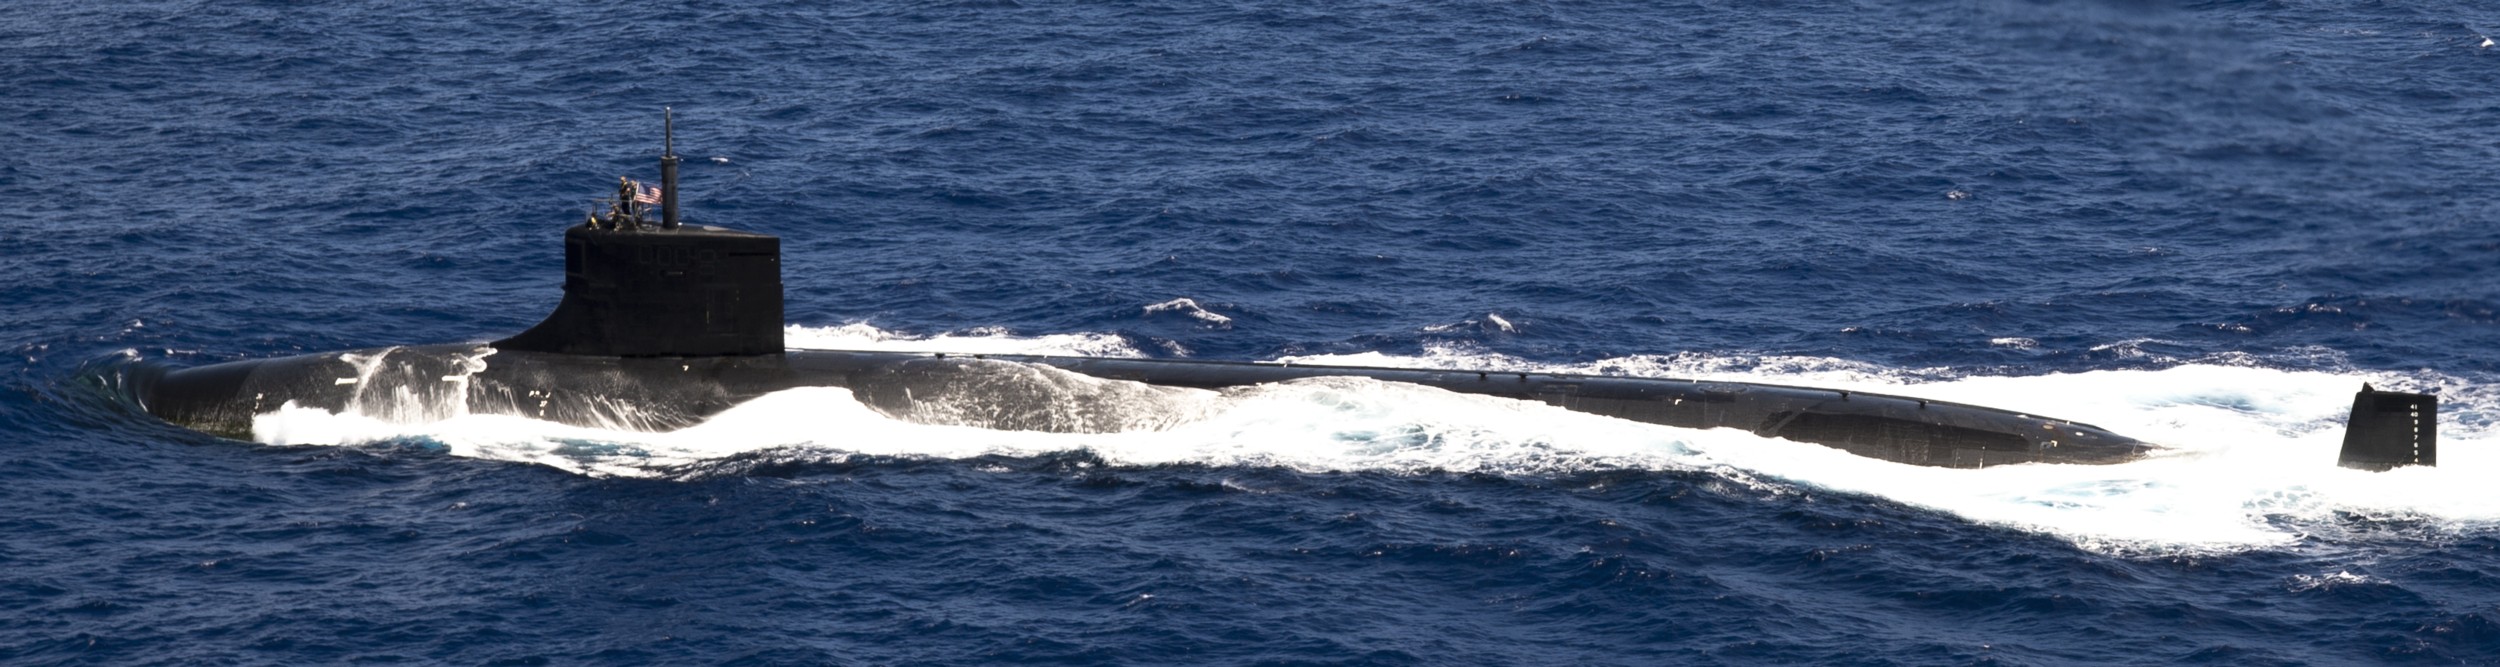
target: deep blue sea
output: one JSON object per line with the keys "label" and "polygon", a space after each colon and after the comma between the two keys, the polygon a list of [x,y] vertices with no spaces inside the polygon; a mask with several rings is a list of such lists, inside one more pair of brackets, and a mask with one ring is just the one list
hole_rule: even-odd
{"label": "deep blue sea", "polygon": [[[2500,40],[2500,6],[2484,0],[1905,0],[642,2],[19,2],[0,19],[0,663],[15,665],[596,664],[859,665],[2435,665],[2500,663]],[[171,427],[110,396],[122,368],[499,338],[535,324],[561,296],[560,234],[623,176],[656,180],[662,107],[674,108],[689,220],[781,236],[792,346],[1512,369],[1753,380],[1960,400],[2085,421],[2165,446],[2160,456],[2117,466],[1910,467],[1730,430],[1679,430],[1379,382],[1292,383],[1208,394],[1118,433],[1049,435],[897,421],[828,388],[775,393],[676,433],[583,428],[490,414],[272,412],[241,442]],[[2371,474],[2333,466],[2344,410],[2361,383],[2442,395],[2442,466]]]}

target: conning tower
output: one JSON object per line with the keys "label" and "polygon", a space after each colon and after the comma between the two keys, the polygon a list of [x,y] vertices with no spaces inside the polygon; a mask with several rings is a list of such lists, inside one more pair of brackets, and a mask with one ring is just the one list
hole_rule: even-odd
{"label": "conning tower", "polygon": [[[593,217],[565,232],[564,296],[547,319],[520,334],[491,343],[497,349],[568,354],[628,357],[689,357],[779,354],[783,352],[783,297],[777,236],[679,223],[677,157],[673,151],[673,115],[664,116],[664,150],[661,159],[662,183],[656,198],[637,191],[642,187],[628,182],[606,218]],[[642,204],[653,199],[659,204],[661,219],[658,225],[646,224]]]}

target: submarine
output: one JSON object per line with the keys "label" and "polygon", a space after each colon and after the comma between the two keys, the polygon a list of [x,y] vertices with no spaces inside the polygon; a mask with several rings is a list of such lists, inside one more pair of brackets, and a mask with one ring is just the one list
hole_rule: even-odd
{"label": "submarine", "polygon": [[[403,419],[462,413],[511,415],[585,426],[664,431],[690,426],[755,397],[797,387],[844,387],[866,406],[892,417],[1010,430],[1101,432],[1125,427],[1099,417],[1102,405],[1174,388],[1212,390],[1329,377],[1355,377],[1526,401],[1627,420],[1695,429],[1731,428],[1905,464],[1966,469],[2009,464],[2112,464],[2141,459],[2159,447],[2085,423],[1981,406],[1900,396],[1764,383],[1524,372],[1297,365],[1264,362],[786,349],[779,244],[775,236],[681,222],[672,118],[664,116],[660,185],[653,189],[624,179],[604,215],[595,213],[563,232],[563,297],[545,320],[515,335],[485,343],[397,346],[179,367],[151,361],[129,369],[124,386],[143,411],[165,421],[214,435],[249,439],[255,418],[289,406]],[[2366,385],[2356,396],[2339,464],[2369,470],[2436,464],[2436,396],[2375,390]]]}

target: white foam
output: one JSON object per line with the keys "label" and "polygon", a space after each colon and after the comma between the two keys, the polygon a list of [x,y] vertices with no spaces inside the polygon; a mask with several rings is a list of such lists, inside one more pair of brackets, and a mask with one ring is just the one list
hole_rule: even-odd
{"label": "white foam", "polygon": [[1146,314],[1165,312],[1181,312],[1217,328],[1230,328],[1231,318],[1206,309],[1191,298],[1182,297],[1144,307],[1142,312]]}
{"label": "white foam", "polygon": [[1144,356],[1123,337],[1108,333],[1055,334],[1038,336],[1017,336],[1007,329],[991,327],[921,336],[886,331],[862,322],[828,327],[790,326],[785,328],[785,347],[796,350],[823,350],[937,352],[969,354],[1016,354],[1136,358]]}
{"label": "white foam", "polygon": [[[1584,364],[1543,365],[1445,346],[1416,356],[1369,354],[1292,358],[1293,363],[1613,373],[1801,384],[1979,404],[2091,423],[2169,447],[2159,456],[2120,465],[2020,465],[1961,471],[1896,464],[1733,430],[1699,431],[1634,423],[1526,403],[1355,378],[1328,378],[1162,397],[1140,430],[1112,433],[1037,433],[915,422],[874,411],[840,388],[801,388],[760,397],[693,427],[666,433],[576,427],[506,416],[401,409],[378,417],[287,407],[255,420],[256,439],[273,444],[330,444],[412,439],[443,443],[454,455],[539,463],[592,474],[651,475],[684,464],[765,450],[791,449],[818,454],[955,458],[1088,451],[1113,465],[1277,466],[1305,471],[1472,471],[1535,476],[1601,468],[1708,471],[1772,488],[1857,493],[1944,512],[1977,522],[2058,536],[2088,548],[2115,552],[2233,550],[2351,539],[2397,529],[2435,537],[2500,525],[2500,496],[2486,491],[2500,464],[2493,424],[2500,393],[2436,374],[2338,373],[2268,369],[2233,359],[2167,368],[2019,377],[1959,376],[1942,369],[1894,369],[1830,358],[1685,355],[1630,357]],[[2438,389],[2444,398],[2441,466],[2369,473],[2334,466],[2350,394],[2364,381],[2399,389]],[[848,349],[938,349],[951,342],[1002,353],[1135,355],[1116,335],[1016,337],[997,332],[907,338],[853,325],[826,329],[792,328],[792,338]]]}
{"label": "white foam", "polygon": [[1514,324],[1497,313],[1487,313],[1481,318],[1470,318],[1459,322],[1426,326],[1421,329],[1428,333],[1441,333],[1471,329],[1504,333],[1516,333],[1517,329]]}

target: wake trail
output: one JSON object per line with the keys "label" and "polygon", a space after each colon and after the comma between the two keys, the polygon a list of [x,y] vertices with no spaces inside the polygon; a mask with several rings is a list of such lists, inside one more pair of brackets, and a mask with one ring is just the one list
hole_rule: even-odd
{"label": "wake trail", "polygon": [[[2236,550],[2368,537],[2392,521],[2430,535],[2482,530],[2500,521],[2500,497],[2482,491],[2500,467],[2491,425],[2500,397],[2463,379],[2438,375],[2274,370],[2240,359],[2183,363],[2169,368],[2012,377],[1963,375],[1943,369],[1900,369],[1836,359],[1693,354],[1627,357],[1582,364],[1540,364],[1452,345],[1410,356],[1367,354],[1281,358],[1296,365],[1360,365],[1655,376],[1805,385],[1985,405],[2090,423],[2165,447],[2155,456],[2119,465],[2014,465],[1975,470],[1915,467],[1730,429],[1694,430],[1618,420],[1539,404],[1359,378],[1319,378],[1217,391],[1130,387],[1085,395],[1118,397],[1107,433],[1052,433],[979,429],[950,418],[947,406],[895,416],[870,408],[841,388],[801,388],[767,394],[688,428],[663,433],[572,426],[518,417],[400,408],[344,413],[286,407],[255,420],[256,440],[271,444],[346,444],[400,440],[436,443],[458,456],[537,463],[593,475],[651,476],[718,458],[786,450],[809,456],[850,455],[960,459],[997,455],[1025,457],[1084,451],[1116,466],[1198,465],[1279,467],[1308,472],[1469,472],[1537,476],[1605,469],[1705,471],[1780,490],[1823,490],[1866,495],[1952,514],[1968,520],[2058,536],[2086,548],[2109,551]],[[2441,465],[2373,473],[2336,467],[2345,410],[2362,382],[2444,396]],[[917,337],[856,325],[788,330],[794,348],[1143,357],[1116,334],[1024,337],[995,330]],[[1074,375],[1069,383],[1132,385]]]}

